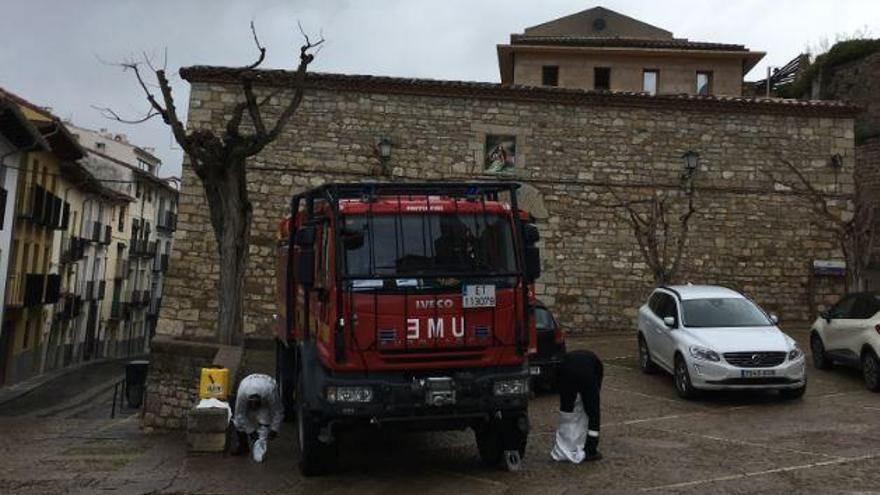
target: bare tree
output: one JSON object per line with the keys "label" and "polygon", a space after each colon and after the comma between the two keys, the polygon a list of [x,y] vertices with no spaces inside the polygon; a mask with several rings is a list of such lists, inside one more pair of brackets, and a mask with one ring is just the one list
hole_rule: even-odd
{"label": "bare tree", "polygon": [[[238,83],[242,92],[241,98],[228,113],[228,118],[222,132],[205,129],[187,130],[179,118],[164,64],[162,68],[155,68],[146,53],[142,61],[117,64],[134,75],[150,106],[149,112],[142,119],[126,120],[108,108],[101,109],[107,117],[126,123],[139,123],[158,115],[169,126],[176,141],[184,151],[193,170],[202,182],[219,253],[220,275],[218,290],[219,309],[217,335],[220,343],[229,344],[237,342],[243,334],[243,316],[244,282],[247,264],[252,210],[247,188],[247,159],[258,154],[270,143],[277,139],[302,103],[307,70],[324,38],[314,42],[299,28],[306,41],[300,48],[299,63],[290,86],[278,90],[258,100],[253,87],[253,71],[265,60],[266,50],[260,43],[252,21],[251,30],[259,55],[255,62],[239,69]],[[263,107],[274,97],[286,90],[293,92],[274,124],[267,123],[262,114]],[[156,85],[148,84],[142,74],[145,65],[155,77]],[[252,129],[241,128],[246,114]],[[152,91],[157,84],[159,92],[158,98]]]}
{"label": "bare tree", "polygon": [[873,250],[878,238],[878,233],[874,226],[878,208],[876,203],[862,194],[859,182],[855,183],[856,191],[854,199],[854,210],[851,215],[848,211],[835,212],[831,202],[835,199],[817,189],[800,169],[790,161],[780,156],[779,159],[797,180],[793,182],[787,182],[779,179],[769,172],[765,172],[772,180],[789,188],[809,203],[815,215],[812,219],[812,223],[819,228],[832,231],[843,253],[846,263],[846,291],[861,291],[865,289],[864,273],[871,261]]}
{"label": "bare tree", "polygon": [[[615,210],[620,217],[628,223],[636,239],[643,258],[650,270],[656,284],[660,285],[672,282],[678,274],[685,251],[689,230],[689,222],[696,211],[694,203],[695,190],[694,185],[695,171],[688,171],[682,174],[680,191],[676,191],[675,197],[656,191],[650,197],[626,201],[611,187],[606,187],[605,192],[614,198],[615,203],[601,205]],[[684,199],[684,204],[679,215],[675,217],[676,208],[670,204],[670,199]]]}

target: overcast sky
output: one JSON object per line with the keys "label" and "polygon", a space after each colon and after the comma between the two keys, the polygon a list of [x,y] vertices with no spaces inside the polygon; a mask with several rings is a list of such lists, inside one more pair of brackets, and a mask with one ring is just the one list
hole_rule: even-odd
{"label": "overcast sky", "polygon": [[704,41],[745,44],[749,49],[768,52],[766,57],[746,78],[761,79],[767,65],[781,66],[807,47],[867,28],[871,37],[880,37],[880,1],[874,0],[668,0],[664,1],[606,0],[600,3],[569,0],[107,0],[0,0],[0,85],[83,126],[126,134],[138,146],[153,147],[164,163],[159,175],[180,175],[181,152],[171,145],[171,135],[159,120],[131,127],[104,119],[91,105],[110,106],[123,115],[143,115],[147,104],[130,76],[98,60],[121,61],[145,50],[160,57],[167,46],[179,108],[185,111],[188,85],[175,76],[177,67],[199,64],[238,66],[251,62],[255,54],[248,23],[253,19],[268,53],[264,68],[290,68],[295,66],[300,38],[295,24],[299,20],[309,32],[323,31],[327,43],[312,67],[317,71],[499,82],[495,45],[507,42],[510,33],[521,32],[526,27],[600,5],[673,32],[675,36]]}

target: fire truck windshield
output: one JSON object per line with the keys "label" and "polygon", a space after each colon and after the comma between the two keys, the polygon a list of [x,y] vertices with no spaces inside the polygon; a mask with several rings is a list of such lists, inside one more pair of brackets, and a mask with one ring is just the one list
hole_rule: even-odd
{"label": "fire truck windshield", "polygon": [[344,218],[342,235],[357,242],[344,242],[344,261],[347,275],[368,278],[372,276],[394,276],[409,277],[407,281],[398,281],[397,285],[435,285],[420,277],[436,278],[464,276],[509,277],[516,272],[516,259],[511,224],[508,218],[494,213],[475,214],[394,214],[352,215]]}

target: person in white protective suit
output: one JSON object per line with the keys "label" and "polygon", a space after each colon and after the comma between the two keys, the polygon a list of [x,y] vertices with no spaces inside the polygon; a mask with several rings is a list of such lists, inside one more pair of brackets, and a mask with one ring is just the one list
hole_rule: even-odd
{"label": "person in white protective suit", "polygon": [[268,375],[260,374],[253,374],[244,378],[241,382],[237,392],[233,419],[233,423],[238,435],[239,447],[233,454],[240,455],[247,453],[249,445],[253,445],[254,460],[261,462],[266,451],[268,440],[276,439],[284,417],[284,409],[279,395],[275,380]]}
{"label": "person in white protective suit", "polygon": [[558,381],[560,393],[560,422],[551,456],[555,461],[567,461],[576,463],[601,459],[601,454],[598,450],[600,422],[600,392],[604,371],[602,361],[591,351],[573,351],[566,354],[559,369]]}

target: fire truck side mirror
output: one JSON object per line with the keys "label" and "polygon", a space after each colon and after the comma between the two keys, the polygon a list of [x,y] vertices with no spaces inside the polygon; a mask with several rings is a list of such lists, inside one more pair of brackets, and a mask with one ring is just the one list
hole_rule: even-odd
{"label": "fire truck side mirror", "polygon": [[532,245],[527,245],[524,250],[525,264],[525,277],[527,282],[529,283],[533,282],[539,278],[541,274],[540,249]]}
{"label": "fire truck side mirror", "polygon": [[523,224],[523,237],[524,241],[527,246],[532,246],[536,244],[540,239],[540,235],[538,229],[536,225],[531,223]]}

